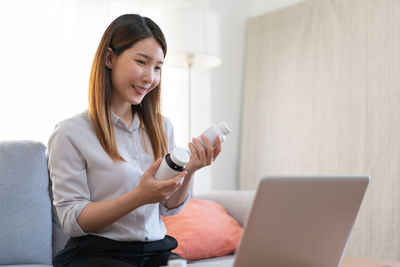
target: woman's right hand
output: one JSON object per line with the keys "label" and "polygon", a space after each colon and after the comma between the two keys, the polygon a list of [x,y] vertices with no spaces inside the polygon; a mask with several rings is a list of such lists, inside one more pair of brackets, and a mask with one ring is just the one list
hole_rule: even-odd
{"label": "woman's right hand", "polygon": [[161,164],[162,158],[159,158],[149,167],[143,175],[137,188],[140,195],[140,197],[144,204],[148,204],[160,202],[165,201],[174,193],[179,189],[182,184],[181,182],[183,178],[187,173],[186,171],[181,172],[176,176],[172,178],[158,181],[153,177]]}
{"label": "woman's right hand", "polygon": [[180,188],[181,184],[181,178],[186,175],[186,171],[168,180],[157,181],[154,177],[154,175],[162,161],[159,159],[151,165],[142,177],[138,187],[125,194],[109,200],[97,202],[90,202],[84,207],[77,219],[79,226],[87,233],[99,230],[113,223],[142,205],[164,201],[168,199],[174,192]]}

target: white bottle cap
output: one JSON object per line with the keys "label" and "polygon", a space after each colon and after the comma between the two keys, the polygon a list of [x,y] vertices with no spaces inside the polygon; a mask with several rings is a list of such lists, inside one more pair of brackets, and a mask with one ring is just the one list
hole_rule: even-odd
{"label": "white bottle cap", "polygon": [[181,259],[175,259],[173,260],[169,260],[168,263],[168,267],[185,267],[187,266],[186,261],[187,260]]}
{"label": "white bottle cap", "polygon": [[227,124],[223,121],[222,121],[218,123],[218,126],[223,134],[223,135],[227,135],[231,133],[231,130]]}
{"label": "white bottle cap", "polygon": [[171,160],[177,165],[181,166],[185,166],[190,160],[190,154],[184,149],[176,147],[170,152]]}

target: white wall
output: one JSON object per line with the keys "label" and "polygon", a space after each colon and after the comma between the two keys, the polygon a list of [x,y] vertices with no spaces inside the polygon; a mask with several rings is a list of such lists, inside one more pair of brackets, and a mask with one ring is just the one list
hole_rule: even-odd
{"label": "white wall", "polygon": [[210,2],[210,8],[214,9],[219,13],[221,21],[221,52],[222,64],[217,68],[210,71],[211,79],[211,121],[214,123],[224,119],[232,129],[232,133],[227,139],[223,147],[223,151],[218,159],[211,168],[212,177],[211,180],[211,189],[216,190],[222,190],[237,189],[238,181],[239,150],[240,144],[241,111],[243,90],[244,55],[246,35],[246,25],[247,19],[256,16],[282,8],[302,1],[300,0],[254,0],[250,1],[236,0],[220,0]]}
{"label": "white wall", "polygon": [[238,0],[226,1],[228,0],[212,1],[211,7],[217,11],[220,15],[221,25],[221,56],[222,62],[220,66],[211,72],[211,119],[213,123],[223,120],[230,126],[232,132],[227,138],[223,145],[223,149],[219,157],[212,167],[212,179],[211,188],[215,190],[228,189],[237,189],[239,143],[240,139],[240,121],[243,72],[245,32],[246,21],[251,11],[251,7],[247,1]]}

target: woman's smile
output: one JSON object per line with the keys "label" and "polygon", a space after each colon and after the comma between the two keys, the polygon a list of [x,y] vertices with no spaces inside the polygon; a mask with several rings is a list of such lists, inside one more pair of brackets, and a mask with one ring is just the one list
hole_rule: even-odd
{"label": "woman's smile", "polygon": [[132,85],[132,86],[137,94],[142,95],[144,95],[146,93],[146,89],[142,89],[136,86]]}

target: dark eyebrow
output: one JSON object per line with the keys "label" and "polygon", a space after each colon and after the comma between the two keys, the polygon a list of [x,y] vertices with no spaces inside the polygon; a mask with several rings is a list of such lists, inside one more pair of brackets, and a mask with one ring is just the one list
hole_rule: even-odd
{"label": "dark eyebrow", "polygon": [[[145,54],[139,53],[136,54],[140,56],[141,56],[149,60],[151,60],[153,59],[149,56]],[[157,63],[161,64],[165,63],[162,61],[157,61]]]}

